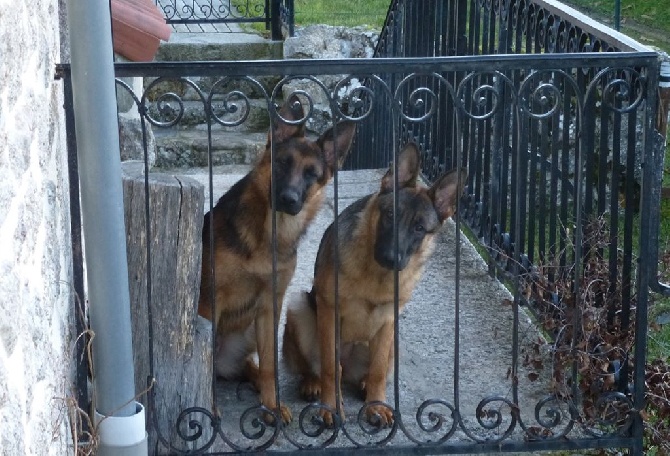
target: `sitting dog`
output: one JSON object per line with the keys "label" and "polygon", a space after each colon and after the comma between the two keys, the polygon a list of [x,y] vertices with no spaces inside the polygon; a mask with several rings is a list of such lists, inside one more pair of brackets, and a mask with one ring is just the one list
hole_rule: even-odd
{"label": "sitting dog", "polygon": [[[338,217],[339,230],[336,234],[332,223],[323,235],[315,263],[313,287],[303,298],[289,304],[283,342],[283,359],[292,371],[301,375],[300,393],[305,400],[312,401],[318,399],[332,410],[336,410],[336,388],[340,391],[340,385],[335,385],[335,307],[339,305],[340,337],[340,372],[343,380],[358,382],[365,395],[366,402],[384,402],[386,397],[386,378],[393,359],[394,321],[394,270],[398,271],[398,292],[399,311],[407,303],[422,272],[423,266],[432,251],[433,239],[445,220],[452,216],[466,180],[466,170],[454,170],[443,175],[429,189],[417,185],[420,158],[417,146],[410,142],[401,151],[398,158],[397,210],[394,215],[394,173],[392,165],[383,178],[379,192],[360,199],[345,209]],[[379,426],[387,426],[393,423],[393,411],[380,404],[371,404],[365,409],[368,421]],[[339,255],[338,286],[339,304],[335,298],[335,249],[337,245]],[[333,424],[333,414],[326,407],[320,412],[328,426]],[[394,240],[394,223],[397,223],[397,250]]]}
{"label": "sitting dog", "polygon": [[[262,404],[272,410],[287,424],[291,419],[289,408],[276,403],[275,360],[273,297],[273,273],[276,277],[276,300],[280,312],[285,291],[294,273],[299,240],[321,206],[324,194],[323,190],[349,151],[355,131],[355,124],[347,121],[338,123],[315,141],[305,138],[304,113],[298,97],[293,95],[280,110],[279,115],[288,122],[278,119],[269,133],[265,152],[252,170],[219,199],[215,207],[205,215],[202,237],[203,252],[202,274],[198,312],[203,317],[216,321],[217,334],[215,360],[216,374],[226,379],[245,378],[253,383],[259,391]],[[272,209],[276,209],[276,268],[273,272]],[[254,350],[258,353],[258,367],[253,359]],[[274,422],[274,416],[265,416],[267,421]],[[215,272],[212,276],[212,262]]]}

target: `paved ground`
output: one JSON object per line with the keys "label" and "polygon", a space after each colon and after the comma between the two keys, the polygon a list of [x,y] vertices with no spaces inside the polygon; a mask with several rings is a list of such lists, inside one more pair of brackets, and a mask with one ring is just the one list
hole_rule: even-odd
{"label": "paved ground", "polygon": [[[492,396],[501,397],[513,402],[512,383],[507,374],[512,362],[513,314],[511,306],[502,303],[512,296],[499,282],[489,277],[485,264],[464,235],[457,236],[456,223],[448,221],[440,234],[435,251],[418,286],[400,321],[400,369],[398,375],[399,396],[395,398],[393,380],[388,383],[388,403],[397,403],[403,416],[404,433],[401,429],[391,442],[395,444],[408,444],[410,438],[423,441],[439,439],[451,426],[450,411],[444,407],[434,406],[427,410],[445,414],[445,423],[442,429],[432,433],[422,431],[416,421],[417,410],[425,400],[440,399],[459,408],[466,431],[480,438],[494,438],[510,426],[509,408],[499,401],[493,403],[493,408],[502,411],[502,425],[489,431],[477,424],[477,406],[484,399]],[[244,385],[221,382],[217,390],[217,403],[224,413],[224,429],[228,438],[242,446],[256,446],[265,441],[272,432],[271,427],[259,440],[242,438],[239,431],[240,421],[245,421],[250,432],[256,432],[242,416],[246,410],[257,403],[257,396]],[[321,235],[333,218],[332,184],[329,190],[330,197],[300,245],[298,266],[287,295],[310,289],[313,264]],[[297,396],[297,380],[280,365],[281,396],[293,411],[294,421],[277,440],[276,447],[282,449],[294,448],[291,441],[307,443],[308,439],[300,436],[298,415],[307,405]],[[377,190],[382,172],[378,170],[339,172],[339,210],[358,198]],[[388,432],[366,436],[356,421],[356,414],[362,404],[350,391],[345,391],[345,408],[347,412],[346,436],[341,434],[336,438],[335,446],[352,446],[351,441],[365,443],[382,440]],[[518,400],[525,423],[533,425],[534,406],[545,396],[547,384],[542,378],[534,382],[528,381],[526,369],[521,368]],[[244,174],[245,167],[226,167],[223,175],[220,168],[213,177],[215,199]],[[528,318],[520,313],[518,334],[521,350],[525,351],[539,336]],[[460,355],[455,363],[455,306],[457,298],[460,304]],[[461,428],[448,441],[458,443],[470,440]],[[207,175],[199,170],[191,170],[191,177],[207,185]],[[460,294],[456,296],[456,267],[460,268],[459,280]],[[423,426],[429,426],[427,411],[422,418]],[[326,432],[316,440],[323,442],[331,433]],[[454,394],[454,386],[458,378],[458,400]],[[460,242],[460,256],[456,255],[456,242]],[[285,321],[282,314],[280,336]],[[309,419],[304,423],[309,429]]]}

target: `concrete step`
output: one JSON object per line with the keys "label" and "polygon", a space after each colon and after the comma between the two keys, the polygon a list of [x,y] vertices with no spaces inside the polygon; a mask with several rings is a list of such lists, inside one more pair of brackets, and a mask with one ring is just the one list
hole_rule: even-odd
{"label": "concrete step", "polygon": [[[269,129],[270,123],[265,99],[248,99],[227,100],[227,107],[219,96],[212,99],[212,113],[215,117],[210,120],[213,128],[223,128],[222,122],[233,131],[264,132]],[[194,128],[205,130],[208,121],[205,110],[205,103],[201,101],[184,101],[180,103],[168,101],[161,103],[153,103],[149,105],[148,113],[151,118],[163,122],[173,121],[182,111],[180,120],[175,124],[174,129],[181,130]],[[240,121],[239,125],[233,125]]]}
{"label": "concrete step", "polygon": [[185,61],[246,60],[283,59],[283,43],[279,41],[272,41],[255,34],[245,33],[173,33],[169,41],[161,44],[155,57],[156,61]]}
{"label": "concrete step", "polygon": [[[241,79],[227,79],[223,75],[188,78],[207,96],[214,93],[212,104],[214,115],[227,122],[239,120],[248,112],[246,119],[237,126],[225,127],[216,122],[212,122],[212,166],[252,164],[264,149],[270,123],[267,111],[267,97],[280,79],[279,77],[264,77],[254,78],[260,85]],[[203,100],[195,89],[183,81],[166,79],[158,82],[151,78],[145,78],[144,85],[148,99],[153,102],[149,107],[149,114],[152,118],[170,122],[183,108],[182,117],[174,127],[168,128],[153,127],[157,148],[156,167],[165,169],[208,166],[208,147],[206,118]],[[190,61],[217,61],[283,59],[283,43],[266,39],[257,34],[243,33],[179,33],[172,34],[169,42],[160,44],[155,60],[165,62]],[[236,105],[234,112],[226,114],[223,106],[225,94],[237,91],[245,95],[230,98],[227,103]]]}
{"label": "concrete step", "polygon": [[[166,169],[186,167],[204,167],[208,165],[208,140],[206,131],[165,129],[153,128],[157,151],[155,167]],[[254,163],[259,155],[263,152],[267,139],[267,133],[258,133],[227,131],[221,128],[212,130],[212,166],[229,165],[248,165]]]}
{"label": "concrete step", "polygon": [[[270,96],[277,83],[281,80],[281,76],[249,76],[254,82],[242,77],[231,78],[223,75],[203,77],[189,77],[188,79],[196,85],[199,90],[207,96],[212,92],[223,95],[234,91],[238,91],[250,99],[264,99]],[[164,79],[156,83],[156,78],[148,78],[144,79],[144,87],[150,100],[155,100],[161,95],[169,92],[177,94],[182,100],[195,101],[201,101],[201,97],[192,86],[184,81],[180,81],[173,79]]]}
{"label": "concrete step", "polygon": [[[255,34],[237,32],[239,33],[173,33],[169,42],[162,42],[154,60],[165,62],[190,61],[213,61],[283,59],[283,43],[279,41],[272,41]],[[204,94],[209,94],[213,88],[216,93],[228,93],[234,91],[239,91],[250,98],[263,98],[270,93],[280,79],[278,76],[264,76],[254,77],[250,75],[259,85],[241,78],[227,79],[224,74],[214,76],[189,78]],[[162,80],[159,85],[152,85],[156,78],[145,78],[144,84],[145,89],[153,86],[149,92],[149,97],[154,98],[159,94],[169,92],[175,93],[184,100],[195,101],[201,100],[198,94],[190,85],[183,82],[169,79]]]}

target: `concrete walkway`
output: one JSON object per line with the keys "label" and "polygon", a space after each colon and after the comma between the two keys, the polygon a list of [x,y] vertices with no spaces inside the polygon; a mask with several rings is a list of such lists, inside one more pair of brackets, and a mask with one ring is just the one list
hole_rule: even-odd
{"label": "concrete walkway", "polygon": [[[480,438],[494,438],[507,429],[510,422],[509,407],[499,401],[493,403],[492,409],[500,409],[503,422],[497,429],[487,430],[477,424],[476,408],[481,401],[492,396],[502,397],[513,402],[511,380],[508,375],[512,360],[513,311],[511,306],[503,303],[512,296],[498,281],[489,277],[485,263],[464,235],[457,236],[455,222],[448,221],[439,236],[434,254],[426,267],[424,275],[400,319],[400,368],[398,376],[399,398],[395,398],[393,380],[389,381],[387,401],[392,405],[398,400],[406,432],[398,431],[391,444],[411,444],[407,435],[422,441],[439,439],[451,426],[451,413],[446,407],[429,407],[422,420],[424,426],[429,426],[428,410],[444,414],[446,422],[442,430],[432,433],[421,431],[415,417],[418,409],[425,400],[439,398],[455,406],[454,389],[455,374],[454,361],[456,267],[460,268],[459,284],[460,288],[460,357],[457,362],[459,410],[467,430]],[[220,382],[217,389],[217,403],[224,416],[224,431],[230,440],[242,446],[257,446],[268,439],[274,429],[268,428],[265,436],[255,440],[244,439],[239,432],[240,420],[245,411],[257,404],[257,395],[246,386],[233,382]],[[333,184],[329,188],[329,198],[299,246],[297,270],[287,293],[287,298],[310,288],[314,261],[322,233],[333,220]],[[295,448],[291,441],[307,444],[311,441],[302,435],[299,428],[299,414],[306,405],[297,395],[298,379],[289,374],[280,362],[280,392],[282,399],[292,410],[294,419],[272,448],[285,449]],[[361,197],[377,190],[383,172],[379,170],[339,172],[339,211]],[[526,368],[519,368],[519,403],[523,420],[529,426],[536,425],[533,415],[535,406],[547,393],[549,364],[538,380],[530,382]],[[352,446],[351,440],[364,444],[382,440],[387,432],[367,436],[355,420],[362,403],[351,391],[345,390],[346,429],[349,437],[339,434],[333,446]],[[246,167],[218,168],[213,176],[215,200],[246,172]],[[525,314],[521,313],[518,335],[521,347],[521,357],[540,336]],[[207,198],[208,175],[200,170],[190,170],[188,174],[205,185]],[[459,428],[449,441],[455,443],[471,442],[464,431]],[[514,434],[515,441],[523,438],[518,424]],[[245,422],[249,432],[256,432],[248,418]],[[317,441],[323,442],[331,435],[327,430]],[[281,338],[285,315],[282,315],[279,332]],[[460,256],[456,255],[457,237],[461,247]],[[304,424],[309,429],[309,419]]]}

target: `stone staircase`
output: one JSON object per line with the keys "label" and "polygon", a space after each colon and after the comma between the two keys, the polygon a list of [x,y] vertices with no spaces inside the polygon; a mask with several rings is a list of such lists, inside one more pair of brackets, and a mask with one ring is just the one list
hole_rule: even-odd
{"label": "stone staircase", "polygon": [[[211,122],[212,140],[212,166],[233,165],[251,165],[264,148],[270,123],[267,111],[267,100],[262,90],[247,81],[235,80],[222,83],[223,76],[189,78],[198,90],[183,81],[163,80],[159,83],[145,77],[144,86],[150,100],[149,115],[154,119],[167,123],[170,127],[152,126],[156,147],[155,167],[163,169],[201,167],[208,165],[208,126],[206,114],[199,90],[207,97],[212,93],[212,113],[216,118]],[[168,43],[162,43],[156,56],[156,61],[168,62],[193,61],[272,60],[286,58],[362,58],[371,57],[378,35],[363,28],[348,29],[343,27],[309,26],[284,42],[268,40],[256,34],[245,33],[234,24],[228,24],[233,33],[192,33],[174,32]],[[314,110],[306,123],[307,133],[319,135],[334,122],[328,102],[319,86],[313,82],[297,79],[289,82],[282,88],[284,95],[298,89],[306,91],[314,103]],[[258,81],[266,93],[271,94],[281,77],[259,77],[254,79]],[[339,76],[331,75],[319,78],[330,91],[339,80]],[[238,91],[245,96],[226,98],[225,94]],[[226,110],[225,105],[235,104],[236,109]],[[234,122],[244,116],[244,122]],[[235,126],[225,126],[226,121]]]}
{"label": "stone staircase", "polygon": [[[231,81],[224,86],[220,81],[225,75],[211,77],[194,77],[189,79],[207,98],[213,91],[212,108],[215,118],[211,123],[211,133],[212,166],[252,164],[265,145],[269,123],[267,112],[267,101],[260,90],[247,82]],[[204,102],[196,89],[186,83],[169,80],[159,82],[146,78],[143,84],[150,101],[149,114],[153,119],[172,124],[168,127],[152,126],[156,147],[155,167],[163,169],[201,167],[208,166],[208,125]],[[283,55],[283,42],[267,40],[259,35],[237,31],[233,33],[173,33],[169,42],[161,44],[155,59],[162,62],[193,61],[215,61],[281,59]],[[266,91],[271,90],[279,78],[257,78]],[[218,120],[235,123],[246,110],[249,114],[244,121],[234,126],[224,126]],[[225,100],[224,94],[237,89],[246,96]],[[237,105],[233,113],[227,112],[224,106],[226,102]]]}

